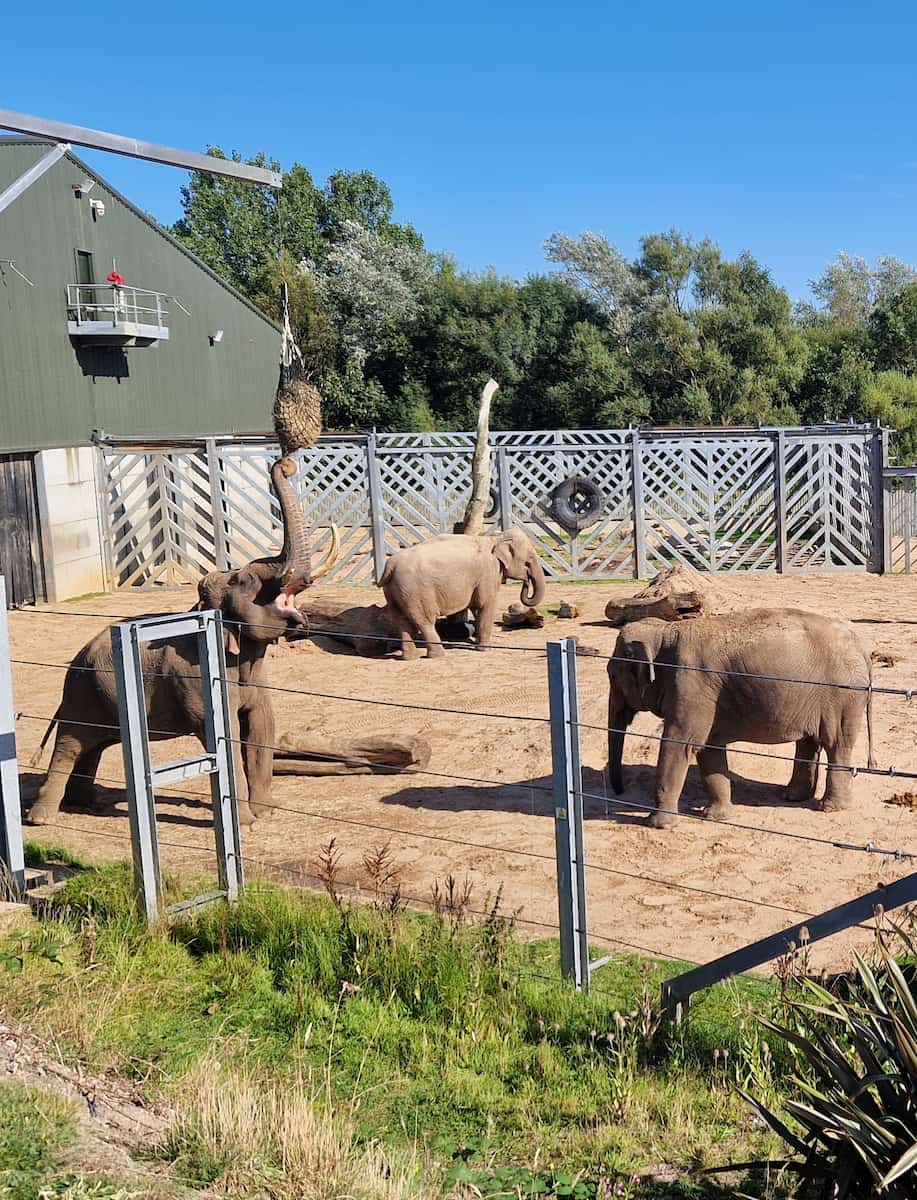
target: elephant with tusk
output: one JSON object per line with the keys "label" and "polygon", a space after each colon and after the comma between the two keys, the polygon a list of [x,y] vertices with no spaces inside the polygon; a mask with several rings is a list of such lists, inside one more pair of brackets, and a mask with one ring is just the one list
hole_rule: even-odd
{"label": "elephant with tusk", "polygon": [[[268,645],[308,625],[296,607],[293,598],[329,568],[338,542],[332,530],[332,548],[320,571],[312,572],[306,521],[289,479],[297,470],[291,458],[281,458],[271,466],[271,482],[280,503],[284,530],[283,547],[277,556],[258,559],[237,570],[210,572],[199,581],[197,610],[220,609],[224,619],[231,702],[230,708],[240,820],[247,825],[270,808],[275,725],[269,690],[244,685],[266,683],[266,653]],[[66,674],[62,699],[39,747],[38,756],[56,724],[57,730],[49,771],[27,818],[32,824],[53,821],[63,801],[85,805],[92,800],[96,773],[103,750],[120,742],[110,631],[105,629],[78,652]],[[204,741],[204,715],[199,678],[200,670],[194,638],[165,639],[142,646],[146,707],[151,741],[192,734]]]}
{"label": "elephant with tusk", "polygon": [[869,767],[873,766],[871,707],[871,661],[849,625],[838,620],[791,609],[760,609],[675,623],[652,618],[627,624],[621,629],[609,667],[609,771],[611,786],[618,796],[623,790],[622,754],[629,725],[638,711],[650,711],[664,721],[656,771],[656,807],[649,824],[662,829],[674,824],[689,762],[695,756],[710,800],[709,817],[728,818],[732,807],[726,748],[730,743],[795,744],[795,762],[785,798],[796,802],[814,799],[817,784],[819,752],[825,749],[828,765],[823,807],[830,812],[846,808],[852,800],[852,778],[853,754],[866,706]]}
{"label": "elephant with tusk", "polygon": [[475,642],[481,651],[489,645],[497,609],[499,587],[508,579],[523,581],[519,599],[526,608],[543,603],[545,595],[545,576],[533,543],[520,529],[480,537],[465,535],[441,535],[398,551],[389,558],[379,582],[401,639],[402,657],[407,660],[418,657],[419,651],[414,639],[418,637],[426,644],[428,657],[441,657],[445,650],[436,629],[437,619],[471,610],[475,623]]}

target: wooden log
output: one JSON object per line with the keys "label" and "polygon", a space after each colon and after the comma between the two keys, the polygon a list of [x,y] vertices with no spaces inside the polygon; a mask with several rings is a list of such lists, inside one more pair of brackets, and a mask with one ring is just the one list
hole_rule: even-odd
{"label": "wooden log", "polygon": [[274,757],[274,775],[307,775],[314,776],[389,773],[396,773],[411,768],[422,769],[428,765],[431,753],[430,744],[423,739],[413,736],[398,738],[371,736],[350,740],[332,740],[316,734],[308,733],[301,735],[284,734],[280,737]]}
{"label": "wooden log", "polygon": [[704,611],[704,600],[700,594],[692,591],[673,594],[652,599],[643,599],[636,597],[628,597],[610,600],[605,606],[605,617],[613,626],[622,626],[630,622],[651,618],[656,618],[668,621],[678,621],[700,616]]}

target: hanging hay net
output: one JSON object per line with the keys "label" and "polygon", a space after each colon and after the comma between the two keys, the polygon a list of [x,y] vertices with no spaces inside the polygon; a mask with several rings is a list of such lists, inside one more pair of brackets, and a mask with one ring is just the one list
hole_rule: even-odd
{"label": "hanging hay net", "polygon": [[320,435],[322,427],[321,398],[317,388],[308,380],[302,353],[294,340],[290,323],[287,286],[284,281],[282,288],[283,327],[279,379],[273,407],[274,430],[279,440],[282,454],[286,459],[297,451],[312,446]]}

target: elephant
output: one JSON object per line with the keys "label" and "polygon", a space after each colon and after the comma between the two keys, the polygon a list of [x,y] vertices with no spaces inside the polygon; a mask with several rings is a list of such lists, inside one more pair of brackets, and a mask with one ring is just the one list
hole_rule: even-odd
{"label": "elephant", "polygon": [[508,579],[524,581],[519,596],[523,605],[533,607],[543,602],[545,594],[545,577],[534,546],[523,531],[514,530],[482,536],[445,534],[398,551],[389,558],[379,582],[401,639],[402,658],[411,660],[420,654],[414,639],[418,636],[426,643],[428,658],[442,657],[444,649],[436,628],[436,620],[471,609],[475,624],[475,641],[478,649],[483,650],[489,645],[497,607],[498,588]]}
{"label": "elephant", "polygon": [[[329,570],[337,553],[337,533],[332,529],[332,546],[320,570],[313,574],[304,515],[296,499],[289,477],[297,470],[291,458],[281,458],[271,466],[271,478],[283,515],[284,541],[279,556],[258,559],[237,570],[211,572],[199,580],[197,610],[219,609],[223,613],[228,677],[230,681],[230,709],[240,823],[249,824],[269,809],[273,761],[274,719],[269,691],[262,686],[266,681],[266,650],[270,644],[308,625],[293,603],[293,597]],[[26,819],[35,825],[53,821],[63,800],[83,805],[92,801],[96,773],[103,750],[121,741],[109,628],[96,636],[77,653],[65,675],[62,700],[44,735],[34,764],[56,724],[57,732],[48,774]],[[204,742],[204,719],[196,638],[179,637],[143,644],[141,651],[145,682],[146,711],[151,741],[192,734]]]}
{"label": "elephant", "polygon": [[759,609],[674,623],[651,618],[627,624],[620,631],[609,667],[609,777],[615,794],[623,791],[622,758],[626,732],[637,711],[651,711],[665,722],[656,764],[655,808],[648,823],[659,829],[674,824],[689,761],[695,755],[709,798],[708,817],[726,819],[732,808],[726,746],[739,741],[771,745],[795,741],[795,760],[785,799],[799,802],[814,799],[821,748],[829,760],[823,808],[829,812],[846,808],[852,800],[852,773],[835,768],[851,768],[866,696],[869,766],[873,766],[870,656],[847,623],[797,609]]}

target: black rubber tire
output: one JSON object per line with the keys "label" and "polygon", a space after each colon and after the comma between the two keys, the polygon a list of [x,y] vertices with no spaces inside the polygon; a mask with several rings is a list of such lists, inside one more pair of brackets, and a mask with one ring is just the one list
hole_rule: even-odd
{"label": "black rubber tire", "polygon": [[484,520],[489,520],[495,517],[500,511],[500,495],[496,484],[491,484],[489,491],[489,503],[483,515]]}
{"label": "black rubber tire", "polygon": [[605,505],[605,498],[598,486],[585,476],[572,475],[556,487],[551,494],[551,509],[554,520],[568,533],[577,533],[591,526],[600,519]]}

